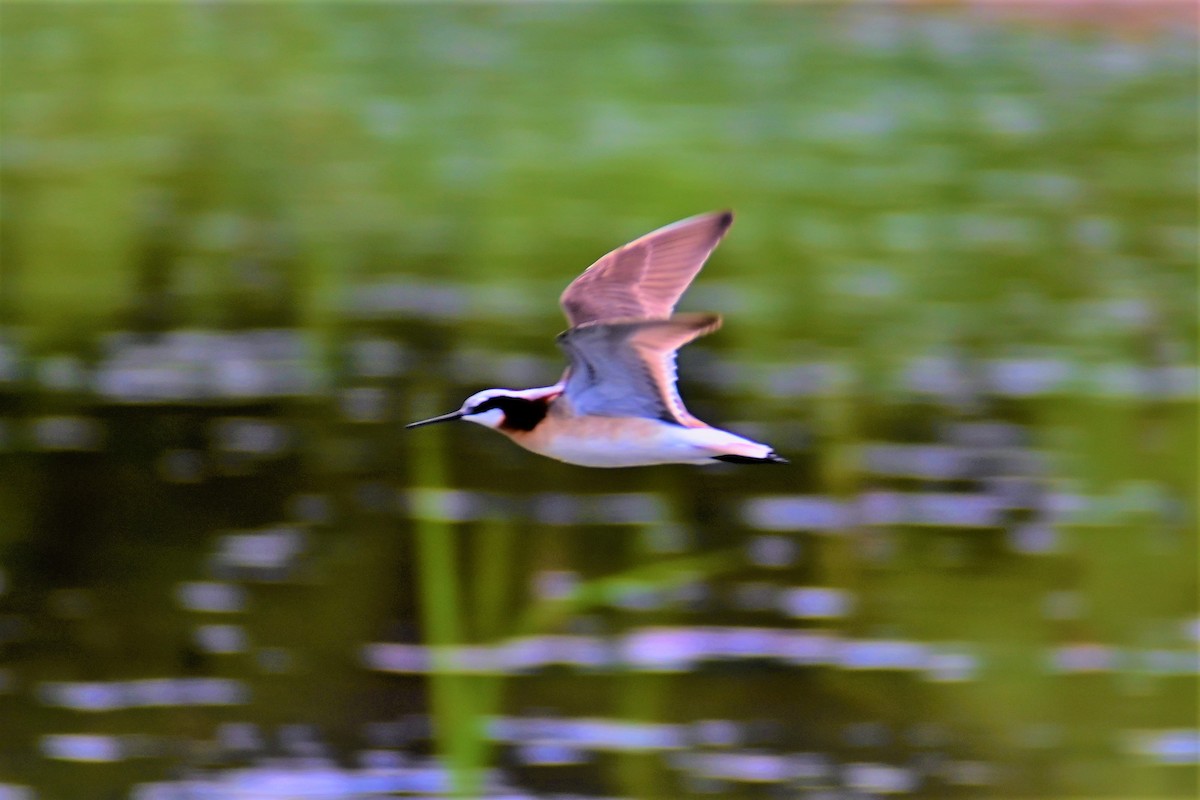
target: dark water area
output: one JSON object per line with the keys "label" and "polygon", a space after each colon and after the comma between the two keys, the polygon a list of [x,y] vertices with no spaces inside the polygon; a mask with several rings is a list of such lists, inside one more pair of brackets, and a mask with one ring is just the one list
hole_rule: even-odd
{"label": "dark water area", "polygon": [[[964,360],[910,365],[903,399],[886,404],[834,375],[855,365],[798,363],[788,367],[794,410],[738,427],[739,391],[719,353],[700,351],[684,362],[684,392],[696,412],[776,444],[791,466],[588,470],[537,458],[475,425],[404,431],[403,423],[453,406],[512,364],[528,384],[554,380],[555,362],[498,350],[495,363],[455,352],[452,322],[373,308],[357,321],[352,314],[324,360],[302,330],[178,331],[107,336],[95,357],[23,358],[14,347],[3,395],[3,638],[3,771],[46,796],[224,797],[255,789],[280,797],[320,779],[325,797],[448,790],[467,763],[488,763],[487,796],[969,796],[1126,795],[1108,782],[1156,796],[1185,796],[1194,785],[1195,616],[1186,599],[1195,544],[1186,500],[1167,481],[1116,486],[1108,497],[1079,492],[1059,474],[1063,456],[1045,445],[1046,420],[1078,400],[1030,390],[1044,366]],[[1161,429],[1186,427],[1187,405],[1145,393],[1130,416],[1114,415],[1150,455],[1163,450]],[[465,761],[474,740],[489,742],[487,761]],[[1116,607],[1100,595],[1124,591]]]}

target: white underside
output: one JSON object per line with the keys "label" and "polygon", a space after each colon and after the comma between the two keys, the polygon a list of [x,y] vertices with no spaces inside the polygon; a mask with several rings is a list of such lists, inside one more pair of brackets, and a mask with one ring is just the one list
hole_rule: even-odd
{"label": "white underside", "polygon": [[772,452],[772,448],[725,431],[712,428],[690,428],[664,423],[656,426],[652,434],[601,439],[589,437],[557,436],[552,442],[538,448],[535,452],[568,463],[591,467],[626,467],[673,463],[696,464],[713,464],[715,455],[737,455],[764,459]]}

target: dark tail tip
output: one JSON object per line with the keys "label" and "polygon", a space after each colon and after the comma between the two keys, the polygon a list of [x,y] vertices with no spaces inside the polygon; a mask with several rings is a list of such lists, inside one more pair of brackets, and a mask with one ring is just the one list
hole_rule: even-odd
{"label": "dark tail tip", "polygon": [[783,464],[787,464],[791,462],[772,451],[765,458],[758,458],[729,454],[713,456],[713,459],[728,463],[747,464],[766,464],[770,463]]}

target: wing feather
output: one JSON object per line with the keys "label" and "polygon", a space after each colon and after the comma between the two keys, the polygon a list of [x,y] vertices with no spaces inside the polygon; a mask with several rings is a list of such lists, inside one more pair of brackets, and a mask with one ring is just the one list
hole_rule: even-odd
{"label": "wing feather", "polygon": [[688,413],[677,391],[676,351],[685,344],[720,327],[720,315],[695,313],[678,315],[664,320],[631,320],[587,324],[573,328],[560,335],[557,341],[571,361],[565,380],[564,395],[574,413],[582,415],[647,417],[690,427],[705,425]]}
{"label": "wing feather", "polygon": [[732,224],[733,212],[723,211],[690,217],[649,233],[605,255],[572,282],[561,295],[560,302],[571,326],[615,320],[666,319],[670,317],[678,300]]}

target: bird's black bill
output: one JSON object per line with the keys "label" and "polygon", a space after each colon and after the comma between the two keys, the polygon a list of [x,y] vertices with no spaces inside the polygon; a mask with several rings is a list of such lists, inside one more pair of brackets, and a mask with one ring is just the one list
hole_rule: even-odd
{"label": "bird's black bill", "polygon": [[465,415],[463,411],[459,410],[453,412],[424,420],[411,423],[405,426],[406,429],[410,429],[431,424],[450,421],[461,418]]}

